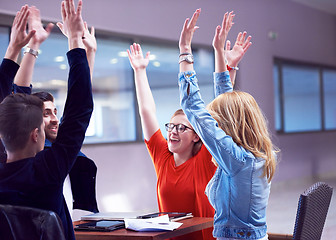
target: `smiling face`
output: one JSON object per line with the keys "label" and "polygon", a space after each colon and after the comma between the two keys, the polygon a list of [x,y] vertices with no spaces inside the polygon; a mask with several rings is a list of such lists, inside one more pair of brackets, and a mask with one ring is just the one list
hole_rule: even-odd
{"label": "smiling face", "polygon": [[170,122],[176,125],[179,124],[183,124],[190,128],[186,128],[184,132],[177,132],[177,128],[175,127],[174,126],[173,130],[167,133],[168,148],[172,153],[177,154],[190,155],[191,158],[193,150],[193,149],[196,142],[198,142],[199,138],[197,134],[193,131],[191,126],[187,118],[184,114],[178,114],[173,117]]}
{"label": "smiling face", "polygon": [[44,104],[43,116],[43,120],[45,125],[45,133],[46,137],[49,141],[54,142],[57,136],[59,124],[59,121],[57,117],[57,110],[53,102],[49,101],[45,101]]}

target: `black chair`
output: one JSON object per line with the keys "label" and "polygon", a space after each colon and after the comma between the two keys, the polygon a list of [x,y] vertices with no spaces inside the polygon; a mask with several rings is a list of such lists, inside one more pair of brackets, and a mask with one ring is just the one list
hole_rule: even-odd
{"label": "black chair", "polygon": [[55,212],[45,210],[28,207],[8,205],[0,205],[0,239],[7,240],[65,240],[62,222]]}
{"label": "black chair", "polygon": [[321,237],[332,196],[333,190],[334,189],[327,184],[322,182],[317,182],[301,194],[299,199],[294,230],[293,236],[289,235],[268,233],[269,237],[269,240],[283,240],[287,239],[304,240],[317,240],[321,239]]}

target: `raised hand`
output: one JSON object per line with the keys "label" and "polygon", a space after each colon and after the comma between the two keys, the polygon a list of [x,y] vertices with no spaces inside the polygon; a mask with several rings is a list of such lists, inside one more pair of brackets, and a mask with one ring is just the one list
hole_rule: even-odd
{"label": "raised hand", "polygon": [[180,37],[179,42],[180,53],[191,53],[191,43],[194,32],[199,28],[196,24],[198,18],[201,11],[201,9],[197,9],[194,13],[190,21],[189,22],[189,18],[186,19],[183,26]]}
{"label": "raised hand", "polygon": [[224,15],[222,23],[222,26],[218,25],[216,28],[216,30],[212,44],[216,52],[217,51],[224,51],[225,44],[227,36],[233,24],[233,19],[235,15],[232,10],[229,14],[227,11]]}
{"label": "raised hand", "polygon": [[145,57],[144,57],[142,52],[141,47],[139,44],[133,43],[134,44],[130,46],[130,50],[127,49],[128,56],[132,67],[135,70],[133,71],[144,69],[148,66],[149,62],[149,56],[150,52],[147,52]]}
{"label": "raised hand", "polygon": [[87,22],[84,22],[84,33],[83,42],[85,46],[87,52],[88,51],[94,51],[94,53],[97,49],[97,42],[95,36],[95,30],[93,26],[91,28],[91,33],[89,30],[87,24]]}
{"label": "raised hand", "polygon": [[233,66],[234,67],[238,66],[239,62],[240,62],[250,46],[252,45],[252,41],[251,43],[250,41],[252,37],[250,36],[249,35],[246,39],[247,34],[245,30],[243,33],[241,32],[240,31],[238,35],[235,44],[231,50],[230,49],[230,41],[227,41],[225,50],[226,49],[225,53],[228,63],[229,66]]}
{"label": "raised hand", "polygon": [[19,53],[22,48],[27,44],[34,35],[36,31],[32,30],[27,33],[26,29],[29,13],[30,15],[29,9],[27,5],[26,5],[21,8],[21,9],[16,15],[13,22],[11,32],[9,45],[6,52],[5,57],[14,61],[16,61]]}
{"label": "raised hand", "polygon": [[33,50],[38,50],[38,49],[42,43],[44,41],[48,38],[51,32],[54,25],[53,23],[49,23],[44,30],[40,16],[40,11],[34,6],[33,6],[29,8],[30,14],[28,20],[28,27],[29,31],[35,30],[36,32],[32,38],[30,40],[28,44],[29,47],[35,49]]}
{"label": "raised hand", "polygon": [[63,23],[58,22],[57,25],[65,36],[67,36],[69,41],[69,46],[70,50],[74,48],[80,47],[81,48],[85,48],[83,43],[82,41],[82,37],[84,37],[84,32],[85,28],[84,26],[84,22],[81,15],[82,7],[82,0],[79,0],[77,8],[75,11],[75,7],[74,0],[65,0],[64,2],[63,0],[61,7],[62,19]]}

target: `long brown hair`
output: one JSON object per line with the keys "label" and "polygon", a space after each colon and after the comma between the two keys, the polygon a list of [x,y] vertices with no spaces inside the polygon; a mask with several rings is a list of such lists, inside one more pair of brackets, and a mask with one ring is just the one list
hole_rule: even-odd
{"label": "long brown hair", "polygon": [[264,171],[263,176],[266,176],[269,182],[270,182],[274,174],[276,166],[276,159],[275,152],[279,151],[273,146],[268,129],[266,120],[260,108],[254,98],[248,93],[240,91],[234,91],[221,94],[207,106],[209,112],[218,123],[219,127],[229,135],[237,145],[241,146],[253,153],[255,157],[259,157],[265,159]]}
{"label": "long brown hair", "polygon": [[[200,138],[199,141],[195,143],[193,148],[192,151],[192,156],[194,156],[199,152],[201,148],[203,143],[202,142]],[[184,115],[185,117],[185,114],[182,109],[178,109],[172,116],[171,119],[178,115]]]}

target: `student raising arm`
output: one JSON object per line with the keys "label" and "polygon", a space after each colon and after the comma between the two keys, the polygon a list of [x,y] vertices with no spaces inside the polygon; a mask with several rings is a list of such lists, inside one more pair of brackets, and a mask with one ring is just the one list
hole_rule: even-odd
{"label": "student raising arm", "polygon": [[[218,239],[267,239],[266,210],[270,189],[270,183],[275,170],[275,158],[266,123],[260,109],[252,96],[244,92],[234,91],[223,93],[210,103],[207,110],[201,97],[192,61],[180,61],[179,85],[181,105],[191,124],[213,157],[213,160],[218,167],[215,174],[206,187],[206,193],[210,202],[215,209],[213,236]],[[194,33],[197,28],[196,23],[201,10],[196,10],[191,20],[186,19],[181,33],[179,45],[181,54],[186,52],[191,54],[191,41]],[[225,63],[221,71],[227,72],[227,67]],[[225,79],[229,82],[229,74],[225,74]]]}

